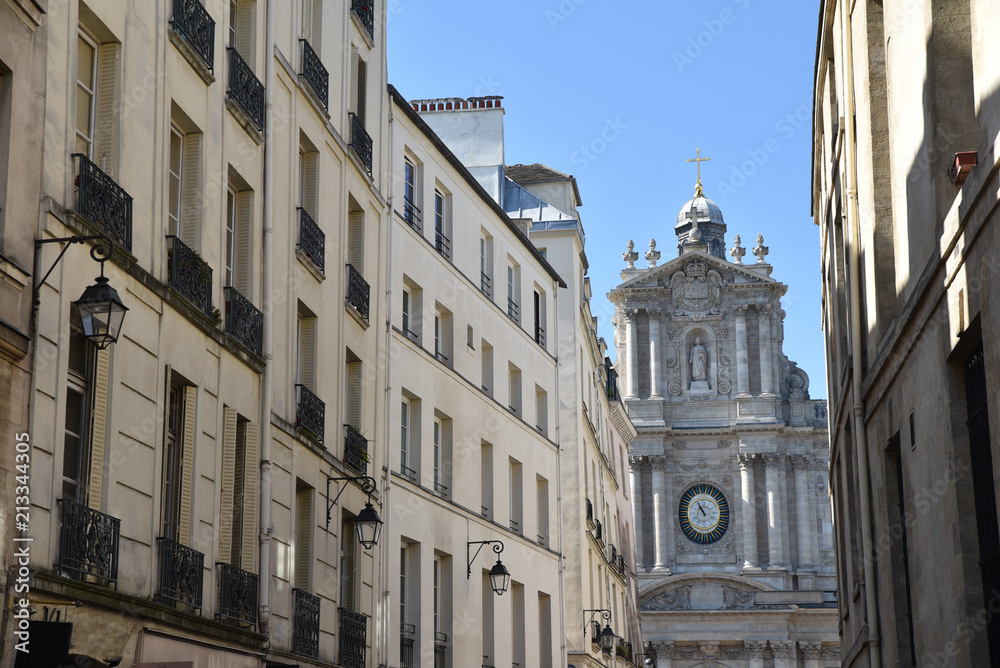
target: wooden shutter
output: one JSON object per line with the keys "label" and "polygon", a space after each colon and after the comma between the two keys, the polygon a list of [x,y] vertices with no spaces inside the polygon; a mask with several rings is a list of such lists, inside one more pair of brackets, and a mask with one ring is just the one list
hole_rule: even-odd
{"label": "wooden shutter", "polygon": [[180,498],[180,509],[178,523],[178,542],[184,545],[190,545],[190,534],[192,507],[193,464],[194,458],[196,405],[198,388],[192,386],[184,386],[184,395],[183,418],[181,453],[182,464]]}
{"label": "wooden shutter", "polygon": [[256,23],[255,18],[255,0],[241,0],[237,6],[236,35],[236,48],[241,57],[245,60],[252,70],[254,70],[254,48]]}
{"label": "wooden shutter", "polygon": [[364,212],[353,212],[349,214],[349,262],[359,273],[364,274],[363,264],[364,264]]}
{"label": "wooden shutter", "polygon": [[220,520],[218,529],[219,533],[219,560],[232,565],[232,555],[234,512],[234,489],[236,478],[236,455],[237,411],[231,407],[224,406],[224,418],[222,452],[223,457],[220,481],[221,491]]}
{"label": "wooden shutter", "polygon": [[359,67],[360,59],[359,52],[357,47],[351,47],[350,100],[349,112],[357,113],[358,109],[359,95]]}
{"label": "wooden shutter", "polygon": [[361,420],[361,379],[362,363],[358,361],[348,363],[347,376],[347,412],[346,419],[348,424],[360,430]]}
{"label": "wooden shutter", "polygon": [[255,561],[257,534],[257,514],[259,450],[259,426],[248,422],[245,426],[245,453],[243,473],[244,488],[243,493],[242,525],[241,568],[252,572],[255,568]]}
{"label": "wooden shutter", "polygon": [[100,511],[102,502],[104,474],[103,470],[105,455],[107,432],[107,421],[109,385],[109,362],[110,356],[108,350],[96,350],[96,369],[93,387],[93,405],[91,423],[91,449],[88,488],[88,506],[92,509]]}
{"label": "wooden shutter", "polygon": [[313,525],[313,488],[302,488],[297,490],[296,497],[296,519],[297,523],[296,532],[295,557],[295,587],[304,591],[311,591],[311,569],[313,557],[312,531]]}
{"label": "wooden shutter", "polygon": [[248,300],[252,300],[252,290],[253,227],[253,191],[242,191],[236,194],[235,247],[233,286]]}
{"label": "wooden shutter", "polygon": [[179,235],[183,243],[196,250],[200,248],[199,224],[201,216],[201,162],[200,158],[202,141],[202,134],[186,134],[183,138],[182,150],[181,199],[181,221]]}
{"label": "wooden shutter", "polygon": [[98,63],[97,68],[97,82],[94,127],[93,162],[109,176],[116,177],[116,166],[118,123],[118,100],[119,96],[118,69],[119,46],[116,42],[99,45],[97,52]]}
{"label": "wooden shutter", "polygon": [[300,321],[300,378],[299,382],[311,390],[316,391],[316,319],[312,317],[302,317]]}
{"label": "wooden shutter", "polygon": [[312,34],[313,6],[312,0],[302,0],[301,15],[301,38],[309,41],[311,46],[313,41]]}
{"label": "wooden shutter", "polygon": [[302,171],[302,199],[301,206],[314,220],[318,220],[318,173],[319,153],[305,153],[302,157],[303,162]]}

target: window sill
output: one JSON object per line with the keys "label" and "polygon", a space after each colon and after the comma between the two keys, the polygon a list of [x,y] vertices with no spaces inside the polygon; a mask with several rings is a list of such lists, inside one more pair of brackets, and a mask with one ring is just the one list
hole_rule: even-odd
{"label": "window sill", "polygon": [[226,102],[226,107],[238,122],[244,130],[258,146],[262,144],[263,140],[263,136],[262,132],[233,98],[227,95]]}
{"label": "window sill", "polygon": [[297,247],[295,251],[295,254],[298,259],[313,276],[318,282],[322,283],[326,278],[325,273],[318,268],[307,254]]}
{"label": "window sill", "polygon": [[200,55],[194,50],[183,36],[171,27],[168,30],[169,40],[178,50],[204,82],[207,86],[215,82],[214,70],[210,69]]}

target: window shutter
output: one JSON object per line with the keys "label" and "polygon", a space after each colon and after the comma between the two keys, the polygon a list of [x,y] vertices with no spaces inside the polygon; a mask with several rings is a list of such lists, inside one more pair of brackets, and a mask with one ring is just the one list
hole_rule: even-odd
{"label": "window shutter", "polygon": [[196,250],[200,248],[199,222],[201,215],[201,195],[200,190],[202,182],[200,164],[200,157],[202,141],[202,134],[188,134],[183,137],[182,152],[182,197],[181,224],[179,234],[183,243]]}
{"label": "window shutter", "polygon": [[243,191],[236,194],[236,214],[234,278],[233,283],[237,290],[248,300],[252,299],[253,218],[253,191]]}
{"label": "window shutter", "polygon": [[180,509],[178,527],[178,542],[186,545],[190,545],[190,534],[192,507],[193,466],[195,439],[195,424],[197,393],[197,388],[193,386],[184,386],[184,416],[182,440],[182,463],[180,501]]}
{"label": "window shutter", "polygon": [[312,47],[312,35],[313,5],[312,0],[302,0],[301,33],[301,38],[309,41]]}
{"label": "window shutter", "polygon": [[358,109],[359,95],[359,67],[360,61],[359,52],[357,47],[351,47],[351,53],[350,106],[349,111],[357,113]]}
{"label": "window shutter", "polygon": [[95,110],[93,160],[96,165],[111,177],[116,176],[116,164],[118,124],[118,63],[119,45],[115,43],[109,43],[98,46],[97,84]]}
{"label": "window shutter", "polygon": [[222,451],[223,456],[221,478],[221,497],[219,531],[219,560],[232,565],[232,552],[234,513],[234,488],[236,476],[236,448],[237,414],[236,410],[229,406],[225,406]]}
{"label": "window shutter", "polygon": [[364,216],[363,212],[351,212],[349,216],[349,262],[357,271],[363,275],[364,253],[363,245],[364,241]]}
{"label": "window shutter", "polygon": [[308,153],[303,155],[302,184],[302,207],[314,220],[318,220],[318,173],[319,153]]}
{"label": "window shutter", "polygon": [[94,382],[93,405],[91,428],[91,456],[88,487],[88,506],[92,509],[100,511],[102,501],[104,474],[103,470],[105,455],[107,428],[108,395],[109,375],[109,360],[110,356],[108,350],[96,350],[96,370]]}
{"label": "window shutter", "polygon": [[300,358],[301,362],[300,383],[312,391],[316,391],[316,345],[316,319],[311,317],[303,317],[300,322],[300,332],[301,336],[300,347]]}
{"label": "window shutter", "polygon": [[348,366],[347,409],[347,423],[360,431],[361,419],[361,380],[362,362],[350,362]]}
{"label": "window shutter", "polygon": [[297,522],[295,552],[295,587],[304,591],[311,591],[311,568],[313,556],[312,534],[313,516],[313,501],[312,488],[302,488],[297,491],[296,498],[296,518]]}
{"label": "window shutter", "polygon": [[252,70],[254,70],[254,42],[256,22],[255,17],[255,7],[256,3],[252,0],[242,0],[237,6],[236,37],[236,48],[241,57],[245,60]]}
{"label": "window shutter", "polygon": [[259,428],[257,424],[247,423],[245,427],[245,455],[243,473],[244,486],[243,490],[241,568],[248,571],[254,571],[255,562],[257,531],[256,512],[257,508],[258,474]]}

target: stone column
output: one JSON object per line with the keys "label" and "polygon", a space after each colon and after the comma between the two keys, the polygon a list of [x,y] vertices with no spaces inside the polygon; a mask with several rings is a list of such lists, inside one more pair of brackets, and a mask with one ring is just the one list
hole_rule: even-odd
{"label": "stone column", "polygon": [[640,572],[647,570],[646,567],[643,532],[644,522],[642,515],[641,476],[643,464],[642,457],[629,456],[630,468],[630,487],[633,509],[633,521],[635,540],[636,569]]}
{"label": "stone column", "polygon": [[774,453],[762,454],[765,471],[765,479],[767,499],[768,527],[769,570],[780,570],[786,567],[786,559],[784,555],[782,533],[783,529],[781,513],[780,472],[783,456]]}
{"label": "stone column", "polygon": [[770,640],[775,668],[791,668],[796,664],[792,656],[793,641],[783,640]]}
{"label": "stone column", "polygon": [[636,309],[632,308],[627,308],[623,311],[626,327],[626,343],[627,365],[628,372],[627,378],[626,398],[638,398],[638,352],[636,322]]}
{"label": "stone column", "polygon": [[748,349],[745,317],[747,306],[743,304],[737,304],[733,306],[735,318],[736,334],[736,355],[737,377],[737,394],[741,395],[745,395],[749,394]]}
{"label": "stone column", "polygon": [[666,456],[651,456],[650,461],[652,472],[653,502],[656,541],[655,546],[655,558],[654,571],[661,572],[669,572],[670,539],[672,538],[672,523],[670,515],[670,506],[668,498],[668,482],[666,472]]}
{"label": "stone column", "polygon": [[660,344],[660,323],[661,309],[647,309],[649,324],[649,342],[650,348],[649,352],[650,368],[651,398],[662,398],[662,393],[661,365],[659,360]]}
{"label": "stone column", "polygon": [[814,551],[814,538],[816,531],[813,512],[811,507],[808,480],[808,458],[804,456],[791,456],[791,463],[794,473],[795,494],[796,498],[797,534],[799,559],[798,570],[815,570],[816,558]]}
{"label": "stone column", "polygon": [[745,640],[744,643],[749,659],[748,664],[749,668],[763,668],[764,664],[764,657],[766,645],[766,641],[762,640]]}
{"label": "stone column", "polygon": [[650,644],[656,653],[656,668],[672,668],[672,655],[674,644],[672,641],[660,642],[655,641]]}
{"label": "stone column", "polygon": [[820,662],[822,654],[822,645],[818,642],[799,642],[799,652],[803,660],[804,668],[820,668]]}
{"label": "stone column", "polygon": [[773,373],[770,329],[772,308],[770,304],[762,304],[757,306],[759,330],[760,368],[761,394],[768,395],[774,395]]}
{"label": "stone column", "polygon": [[745,560],[743,568],[759,568],[759,560],[756,525],[755,482],[754,475],[754,454],[739,454],[739,461],[741,476],[741,492],[743,535],[743,548]]}

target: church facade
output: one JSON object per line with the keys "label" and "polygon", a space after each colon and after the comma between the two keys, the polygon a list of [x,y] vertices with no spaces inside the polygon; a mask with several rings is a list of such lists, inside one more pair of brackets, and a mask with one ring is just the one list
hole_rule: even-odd
{"label": "church facade", "polygon": [[834,549],[827,481],[829,461],[826,401],[809,400],[809,376],[783,354],[782,298],[788,288],[773,278],[762,237],[749,252],[757,261],[751,263],[738,235],[726,260],[725,223],[719,206],[704,196],[699,178],[696,195],[682,207],[677,220],[678,256],[663,263],[652,240],[645,269],[636,266],[640,254],[629,241],[621,283],[608,294],[615,307],[615,343],[625,405],[638,433],[630,447],[641,626],[657,668],[703,666],[839,666]]}

